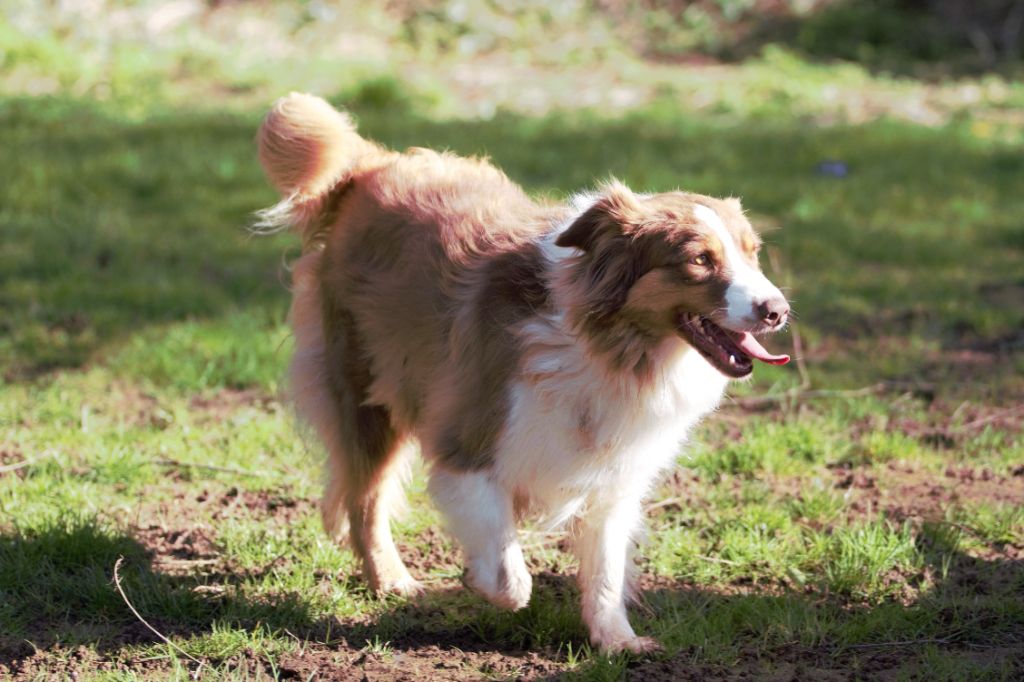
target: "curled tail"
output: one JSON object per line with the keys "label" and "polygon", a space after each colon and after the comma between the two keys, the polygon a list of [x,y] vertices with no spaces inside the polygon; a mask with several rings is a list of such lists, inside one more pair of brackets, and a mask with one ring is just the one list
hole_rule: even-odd
{"label": "curled tail", "polygon": [[260,162],[269,180],[283,196],[278,204],[259,213],[255,231],[271,232],[290,227],[299,231],[305,247],[314,239],[324,201],[332,189],[348,180],[361,159],[379,149],[359,136],[351,119],[346,113],[338,111],[321,98],[301,93],[292,93],[277,101],[264,119],[257,136]]}

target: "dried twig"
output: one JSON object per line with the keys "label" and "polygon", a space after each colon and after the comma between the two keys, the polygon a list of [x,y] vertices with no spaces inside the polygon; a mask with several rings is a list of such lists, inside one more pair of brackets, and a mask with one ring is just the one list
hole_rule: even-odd
{"label": "dried twig", "polygon": [[798,327],[795,323],[791,323],[791,332],[793,355],[801,381],[798,390],[808,390],[811,386],[811,379],[804,358],[802,338]]}
{"label": "dried twig", "polygon": [[121,597],[130,610],[140,622],[170,647],[197,664],[197,667],[193,674],[193,679],[198,679],[198,672],[205,664],[200,660],[189,654],[175,644],[148,622],[141,615],[129,600],[122,586],[119,573],[119,569],[125,557],[120,556],[115,563],[113,571],[113,578],[115,586]]}
{"label": "dried twig", "polygon": [[0,474],[14,471],[34,464],[36,460],[32,459],[27,459],[11,464],[0,466]]}
{"label": "dried twig", "polygon": [[163,566],[186,567],[197,567],[217,564],[222,559],[216,558],[209,558],[191,559],[172,557],[162,557],[154,560],[154,563]]}
{"label": "dried twig", "polygon": [[660,501],[651,504],[646,507],[644,511],[647,513],[668,506],[681,503],[687,501],[682,497],[676,496],[674,497],[670,497]]}
{"label": "dried twig", "polygon": [[779,394],[764,396],[758,396],[735,398],[723,406],[733,406],[745,408],[757,407],[795,400],[799,400],[823,398],[838,398],[866,396],[881,393],[891,387],[891,383],[885,382],[875,384],[856,389],[846,390],[801,390],[797,388],[791,389]]}
{"label": "dried twig", "polygon": [[1024,407],[1017,407],[985,416],[963,424],[950,430],[955,433],[959,433],[971,430],[988,424],[1000,418],[1010,418],[1018,415],[1024,413]]}
{"label": "dried twig", "polygon": [[243,469],[236,467],[211,465],[207,464],[188,462],[184,462],[173,459],[165,458],[151,461],[154,465],[178,468],[192,468],[218,472],[229,473],[257,477],[263,477],[267,475],[266,473]]}
{"label": "dried twig", "polygon": [[694,557],[706,561],[716,563],[732,566],[738,566],[742,564],[739,562],[733,561],[711,556],[696,554]]}
{"label": "dried twig", "polygon": [[563,539],[567,537],[567,533],[559,532],[527,531],[522,534],[526,537],[540,537],[541,539],[530,542],[522,546],[523,551],[534,549],[538,549],[556,546],[561,543]]}
{"label": "dried twig", "polygon": [[[799,328],[793,320],[792,314],[790,320],[790,326],[792,349],[792,356],[795,362],[801,381],[800,385],[793,390],[804,391],[811,387],[811,379],[804,358],[804,349]],[[767,254],[773,272],[776,276],[783,277],[788,281],[789,277],[784,271],[777,250],[769,247]]]}
{"label": "dried twig", "polygon": [[843,648],[852,649],[881,648],[888,647],[914,646],[926,644],[948,644],[955,640],[958,633],[942,638],[929,638],[913,640],[892,641],[872,643],[867,643],[847,645]]}

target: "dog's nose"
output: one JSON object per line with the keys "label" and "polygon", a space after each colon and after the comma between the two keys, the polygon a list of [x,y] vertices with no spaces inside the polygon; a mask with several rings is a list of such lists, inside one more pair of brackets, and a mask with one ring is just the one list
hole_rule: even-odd
{"label": "dog's nose", "polygon": [[779,297],[775,297],[759,303],[754,307],[758,318],[771,326],[777,326],[783,324],[785,321],[790,309],[786,299]]}

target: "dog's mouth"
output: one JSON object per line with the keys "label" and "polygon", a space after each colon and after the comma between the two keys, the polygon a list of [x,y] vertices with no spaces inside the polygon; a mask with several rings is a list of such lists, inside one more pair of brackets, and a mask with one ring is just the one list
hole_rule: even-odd
{"label": "dog's mouth", "polygon": [[731,378],[742,378],[750,375],[753,370],[753,358],[766,363],[779,365],[788,363],[790,359],[788,355],[775,355],[766,350],[751,333],[727,330],[713,322],[709,318],[693,313],[681,313],[678,318],[677,331],[717,369]]}

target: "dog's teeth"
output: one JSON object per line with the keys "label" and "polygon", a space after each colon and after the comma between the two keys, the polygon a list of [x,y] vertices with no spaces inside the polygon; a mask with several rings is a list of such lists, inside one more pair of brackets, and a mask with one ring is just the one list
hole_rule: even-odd
{"label": "dog's teeth", "polygon": [[729,361],[731,365],[736,365],[736,358],[734,355],[730,355],[729,357]]}

